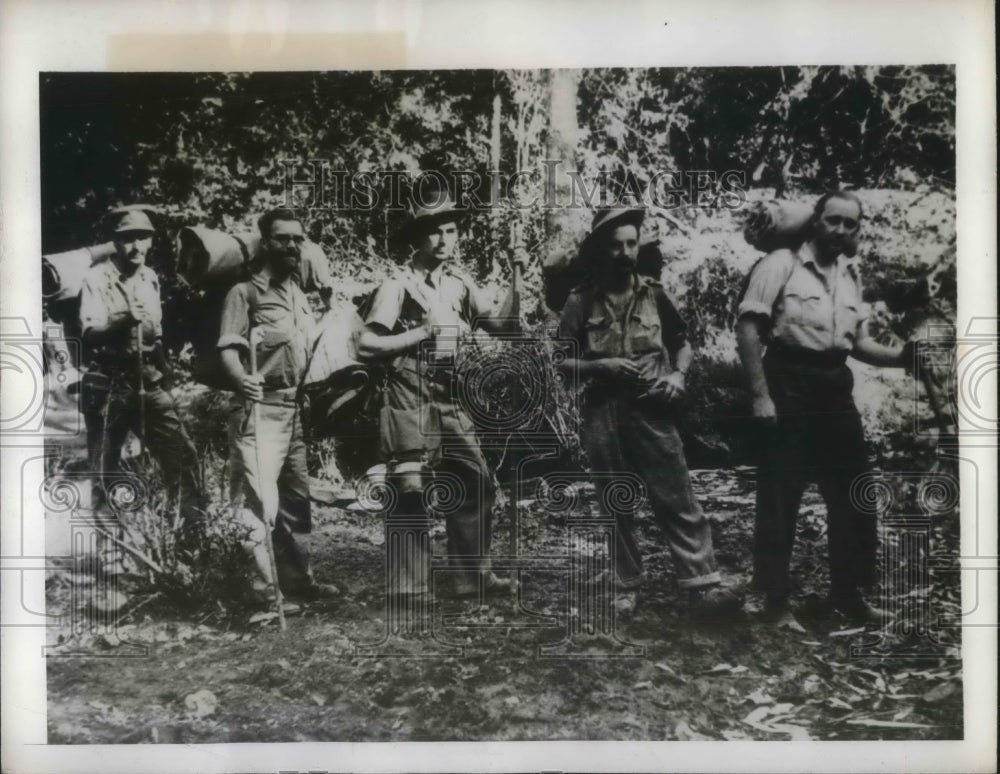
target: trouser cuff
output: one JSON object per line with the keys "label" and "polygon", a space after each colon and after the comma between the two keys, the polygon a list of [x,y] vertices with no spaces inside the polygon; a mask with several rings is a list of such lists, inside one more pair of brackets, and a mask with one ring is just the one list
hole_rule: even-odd
{"label": "trouser cuff", "polygon": [[679,578],[677,582],[680,589],[693,589],[722,584],[721,574],[717,571],[714,572],[704,575],[691,578]]}

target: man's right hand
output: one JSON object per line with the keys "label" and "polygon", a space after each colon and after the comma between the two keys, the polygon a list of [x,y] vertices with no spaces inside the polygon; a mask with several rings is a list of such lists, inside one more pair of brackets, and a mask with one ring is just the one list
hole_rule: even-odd
{"label": "man's right hand", "polygon": [[638,381],[641,375],[640,370],[636,364],[627,358],[604,358],[599,361],[602,373],[607,376],[626,381]]}
{"label": "man's right hand", "polygon": [[242,380],[241,387],[241,391],[244,398],[251,401],[263,401],[263,377],[258,374],[245,374]]}
{"label": "man's right hand", "polygon": [[776,422],[776,410],[773,402],[768,395],[754,397],[752,404],[753,418],[771,423]]}

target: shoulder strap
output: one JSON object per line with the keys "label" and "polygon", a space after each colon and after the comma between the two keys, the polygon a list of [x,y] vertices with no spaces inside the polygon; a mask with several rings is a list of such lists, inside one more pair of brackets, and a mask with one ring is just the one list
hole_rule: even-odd
{"label": "shoulder strap", "polygon": [[585,284],[572,289],[571,293],[576,292],[580,295],[581,301],[581,310],[584,318],[588,318],[592,315],[595,296],[595,292],[593,286],[589,284]]}
{"label": "shoulder strap", "polygon": [[254,322],[254,316],[259,306],[259,292],[253,281],[246,281],[247,289],[247,297],[249,318],[252,326]]}

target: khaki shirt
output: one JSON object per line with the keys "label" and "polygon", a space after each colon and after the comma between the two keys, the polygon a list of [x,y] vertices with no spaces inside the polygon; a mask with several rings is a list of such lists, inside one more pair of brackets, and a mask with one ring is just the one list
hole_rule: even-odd
{"label": "khaki shirt", "polygon": [[457,340],[474,328],[477,318],[488,316],[490,310],[470,282],[456,274],[446,266],[440,266],[431,273],[422,272],[407,266],[395,277],[388,279],[379,288],[364,323],[379,334],[393,334],[406,331],[422,325],[430,308],[434,308],[443,330],[435,340],[435,349],[454,351]]}
{"label": "khaki shirt", "polygon": [[751,273],[746,292],[738,308],[738,316],[753,314],[769,317],[771,324],[769,342],[811,351],[852,350],[861,326],[869,313],[869,305],[863,302],[856,258],[838,257],[830,279],[818,268],[812,246],[807,242],[796,251],[784,249],[775,251],[764,257]]}
{"label": "khaki shirt", "polygon": [[267,391],[296,387],[304,375],[315,330],[315,324],[307,298],[293,276],[277,282],[260,273],[255,273],[248,282],[239,283],[229,290],[224,302],[220,326],[219,349],[234,347],[239,349],[244,367],[248,367],[251,318],[249,288],[251,282],[257,290],[257,298],[253,313],[253,325],[262,329],[263,337],[257,345],[257,365]]}
{"label": "khaki shirt", "polygon": [[476,439],[475,426],[450,386],[451,368],[434,369],[431,359],[438,365],[456,357],[458,338],[475,326],[477,318],[489,313],[471,283],[454,273],[445,265],[428,274],[408,266],[379,287],[365,321],[367,328],[380,335],[397,334],[422,325],[431,306],[445,331],[425,346],[416,346],[393,359],[386,378],[380,415],[380,454],[388,464],[422,461],[432,466],[442,461],[442,439],[447,439],[448,458],[463,462],[487,477],[488,469]]}
{"label": "khaki shirt", "polygon": [[680,349],[686,342],[686,325],[674,305],[665,295],[660,283],[647,277],[635,275],[633,281],[633,296],[628,306],[619,317],[610,301],[600,290],[577,290],[571,293],[563,309],[559,325],[559,338],[576,341],[579,357],[586,360],[617,357],[629,358],[639,365],[644,380],[650,383],[672,371],[671,355]]}
{"label": "khaki shirt", "polygon": [[[104,327],[125,315],[131,307],[142,320],[142,346],[144,353],[152,350],[157,340],[162,339],[162,312],[158,278],[155,272],[147,266],[141,266],[130,276],[121,274],[113,260],[109,259],[90,268],[85,275],[81,286],[80,305],[81,332],[84,336],[95,327]],[[136,339],[132,328],[126,328],[89,352],[100,366],[131,370],[136,359]],[[157,381],[163,375],[153,366],[147,363],[143,367],[144,378],[151,383]]]}

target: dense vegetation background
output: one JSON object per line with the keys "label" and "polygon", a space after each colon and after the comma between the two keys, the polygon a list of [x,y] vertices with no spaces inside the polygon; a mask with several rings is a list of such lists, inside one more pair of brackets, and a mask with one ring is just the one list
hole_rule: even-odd
{"label": "dense vegetation background", "polygon": [[[677,593],[661,531],[644,515],[640,541],[650,579],[623,636],[646,647],[644,659],[533,659],[537,647],[557,642],[570,619],[564,572],[532,571],[524,579],[526,609],[499,603],[447,633],[467,648],[462,658],[360,659],[354,648],[377,641],[386,625],[383,520],[374,514],[317,503],[312,548],[316,576],[346,590],[334,611],[308,611],[282,635],[271,620],[245,616],[230,588],[247,575],[230,548],[224,453],[226,396],[199,393],[189,384],[174,390],[203,458],[215,535],[190,573],[163,532],[163,503],[131,519],[164,573],[136,572],[128,577],[129,602],[116,633],[89,634],[49,626],[50,645],[67,653],[110,655],[140,642],[155,658],[49,658],[49,742],[381,741],[519,739],[957,739],[963,733],[957,506],[934,518],[929,580],[919,574],[918,557],[901,560],[886,589],[897,609],[934,611],[933,642],[904,658],[891,650],[914,633],[909,623],[889,634],[887,657],[858,658],[850,649],[869,637],[827,618],[820,603],[827,587],[825,507],[814,490],[804,498],[794,566],[807,636],[755,626],[750,615],[709,630],[693,626]],[[861,254],[876,335],[888,342],[918,336],[928,323],[955,322],[954,70],[947,67],[861,66],[699,69],[201,74],[44,74],[40,83],[43,249],[49,253],[102,241],[93,225],[110,206],[144,201],[160,207],[163,235],[152,258],[163,278],[167,342],[183,367],[191,294],[173,278],[173,232],[196,223],[233,231],[252,230],[260,211],[285,201],[285,163],[323,159],[330,170],[519,172],[554,158],[592,184],[602,172],[617,186],[643,188],[656,173],[742,173],[748,202],[779,197],[810,199],[837,185],[857,188],[866,208]],[[734,295],[759,253],[742,238],[742,213],[708,191],[707,201],[649,210],[643,238],[658,241],[665,258],[662,280],[679,302],[697,351],[682,419],[691,467],[693,485],[712,524],[716,556],[729,582],[742,587],[750,579],[753,512],[753,471],[729,465],[752,461],[745,394],[732,332]],[[511,222],[519,222],[529,256],[523,308],[533,331],[552,321],[541,304],[540,263],[554,251],[572,250],[590,225],[590,208],[553,213],[531,208],[475,211],[466,221],[462,263],[494,293],[506,285]],[[378,208],[314,211],[308,229],[328,254],[340,303],[378,282],[400,257],[392,238],[403,214]],[[856,395],[880,467],[926,472],[932,465],[934,438],[913,436],[914,413],[929,419],[929,403],[900,370],[858,367]],[[546,507],[532,489],[510,499],[520,516],[520,548],[528,556],[568,556],[567,513]],[[86,582],[70,566],[47,576],[49,616],[72,611]],[[312,472],[330,477],[333,449],[323,442],[310,444]],[[527,609],[559,621],[553,628],[510,628]],[[511,539],[508,502],[494,523],[494,546],[501,550]],[[907,477],[897,507],[915,514],[917,481]],[[902,534],[884,536],[884,556],[901,557]],[[49,534],[69,514],[46,514]],[[595,506],[585,491],[578,506],[585,512]]]}
{"label": "dense vegetation background", "polygon": [[[654,174],[741,173],[749,201],[774,197],[809,198],[838,185],[861,189],[868,211],[862,243],[866,285],[878,308],[878,334],[889,339],[911,337],[927,319],[954,320],[954,71],[945,65],[549,71],[460,71],[190,74],[42,74],[40,84],[43,251],[50,253],[97,241],[94,224],[111,205],[149,201],[162,209],[165,235],[194,222],[231,231],[250,231],[260,211],[285,201],[287,168],[304,178],[315,174],[307,160],[320,158],[329,170],[409,172],[469,170],[486,178],[492,168],[509,177],[520,170],[539,171],[553,155],[591,184],[603,173],[614,186],[644,189]],[[740,215],[709,191],[708,199],[650,210],[644,238],[658,240],[666,257],[663,280],[685,309],[694,343],[701,349],[688,418],[693,454],[707,464],[741,457],[743,397],[731,335],[733,294],[758,254],[740,237]],[[539,207],[478,211],[468,219],[462,261],[489,289],[507,282],[503,257],[511,247],[508,221],[519,221],[530,256],[524,306],[530,320],[544,322],[539,267],[547,252],[557,248],[553,226],[567,231],[570,249],[589,225],[589,207],[563,214],[562,224]],[[328,255],[343,301],[377,282],[399,257],[392,238],[404,215],[381,208],[313,209],[308,229]],[[172,244],[164,237],[153,261],[165,276],[168,345],[178,353],[189,336],[188,293],[172,281]],[[872,423],[892,397],[876,390],[865,411]],[[873,426],[875,438],[889,437],[894,428]],[[559,132],[570,133],[571,148],[559,146]],[[555,116],[568,103],[571,115]]]}

